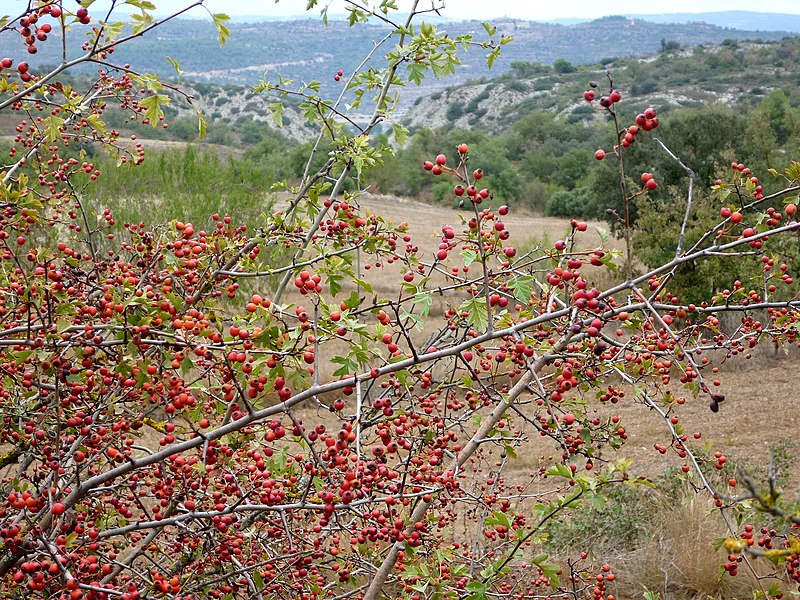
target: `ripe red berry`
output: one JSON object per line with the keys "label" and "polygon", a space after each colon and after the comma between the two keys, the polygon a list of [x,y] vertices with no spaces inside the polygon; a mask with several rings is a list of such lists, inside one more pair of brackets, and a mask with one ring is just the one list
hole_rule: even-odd
{"label": "ripe red berry", "polygon": [[76,17],[81,20],[86,18],[88,15],[88,11],[86,8],[82,7],[76,11]]}
{"label": "ripe red berry", "polygon": [[732,214],[732,212],[730,208],[725,206],[720,209],[720,213],[721,217],[728,219]]}
{"label": "ripe red berry", "polygon": [[641,180],[644,185],[647,181],[654,179],[653,178],[653,174],[648,172],[646,172],[641,175]]}
{"label": "ripe red berry", "polygon": [[787,216],[792,217],[796,214],[797,210],[797,208],[796,204],[792,203],[785,205],[785,212]]}
{"label": "ripe red berry", "polygon": [[459,184],[455,186],[453,191],[456,196],[461,196],[465,193],[465,188],[461,185]]}
{"label": "ripe red berry", "polygon": [[653,180],[652,178],[648,180],[645,184],[648,190],[652,191],[656,189],[658,185],[654,178]]}
{"label": "ripe red berry", "polygon": [[583,96],[585,101],[590,102],[592,102],[595,98],[595,92],[592,90],[588,90],[584,92]]}
{"label": "ripe red berry", "polygon": [[473,177],[475,180],[479,180],[483,178],[484,174],[483,170],[481,169],[476,169],[473,173]]}
{"label": "ripe red berry", "polygon": [[645,110],[643,114],[644,114],[645,119],[652,119],[656,118],[656,110],[651,107],[650,107]]}
{"label": "ripe red berry", "polygon": [[17,69],[19,73],[24,74],[22,73],[27,73],[29,69],[29,65],[25,62],[22,62],[18,64]]}
{"label": "ripe red berry", "polygon": [[738,211],[731,214],[730,219],[732,223],[737,224],[741,222],[743,217],[743,215]]}
{"label": "ripe red berry", "polygon": [[463,155],[468,153],[469,149],[467,143],[463,143],[458,146],[458,152]]}
{"label": "ripe red berry", "polygon": [[62,503],[54,503],[52,506],[51,511],[53,515],[59,515],[63,514],[66,510],[66,506]]}
{"label": "ripe red berry", "polygon": [[436,255],[438,260],[442,261],[448,258],[448,254],[447,250],[443,249],[439,249]]}
{"label": "ripe red berry", "polygon": [[55,5],[51,5],[50,8],[50,15],[55,18],[59,18],[60,17],[62,13],[61,8]]}
{"label": "ripe red berry", "polygon": [[343,76],[343,72],[340,68],[337,72],[337,74],[339,77]]}
{"label": "ripe red berry", "polygon": [[615,90],[610,93],[610,94],[608,98],[609,102],[612,104],[619,102],[622,98],[621,93]]}
{"label": "ripe red berry", "polygon": [[447,160],[445,155],[444,154],[440,154],[436,157],[435,161],[437,165],[445,165]]}
{"label": "ripe red berry", "polygon": [[430,171],[433,169],[434,165],[431,161],[425,161],[423,164],[423,168],[428,171]]}
{"label": "ripe red berry", "polygon": [[5,57],[7,58],[3,58],[0,62],[0,66],[2,66],[2,68],[9,68],[13,65],[13,61],[11,58]]}
{"label": "ripe red berry", "polygon": [[596,151],[594,157],[598,160],[603,160],[605,157],[605,151],[601,149]]}

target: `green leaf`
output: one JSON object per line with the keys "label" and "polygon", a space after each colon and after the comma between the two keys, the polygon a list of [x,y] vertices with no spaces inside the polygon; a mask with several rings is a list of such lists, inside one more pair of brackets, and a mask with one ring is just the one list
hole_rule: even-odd
{"label": "green leaf", "polygon": [[199,138],[204,139],[207,133],[207,122],[200,110],[197,111],[198,121],[198,130]]}
{"label": "green leaf", "polygon": [[272,117],[278,127],[283,127],[283,114],[284,106],[279,102],[274,103],[270,103],[267,107],[271,110]]}
{"label": "green leaf", "polygon": [[396,143],[400,146],[403,146],[408,138],[409,130],[405,127],[396,123],[391,126]]}
{"label": "green leaf", "polygon": [[559,463],[550,468],[545,474],[549,476],[557,476],[572,479],[574,476],[570,468],[565,465],[566,464]]}
{"label": "green leaf", "polygon": [[145,118],[147,118],[152,127],[156,127],[159,123],[160,119],[164,116],[163,106],[169,105],[171,101],[170,97],[164,94],[152,94],[154,95],[142,99],[139,104],[146,109],[145,112]]}
{"label": "green leaf", "polygon": [[415,306],[419,305],[420,309],[418,314],[423,318],[428,316],[430,309],[432,305],[432,292],[428,291],[420,294],[415,297],[412,303]]}
{"label": "green leaf", "polygon": [[484,29],[489,36],[494,36],[497,30],[496,27],[492,26],[490,23],[486,22],[482,22],[482,25]]}
{"label": "green leaf", "polygon": [[792,161],[789,167],[786,168],[785,172],[788,177],[793,180],[800,179],[800,162],[796,161]]}
{"label": "green leaf", "polygon": [[530,300],[534,279],[534,277],[529,275],[524,275],[513,278],[509,283],[509,288],[514,291],[514,297],[521,302],[526,303]]}
{"label": "green leaf", "polygon": [[466,587],[470,594],[466,600],[486,600],[487,598],[486,593],[488,589],[488,584],[481,581],[470,581]]}
{"label": "green leaf", "polygon": [[254,569],[252,573],[253,582],[255,583],[257,591],[263,590],[263,580],[258,570]]}
{"label": "green leaf", "polygon": [[65,119],[52,115],[43,120],[44,128],[44,134],[50,142],[53,142],[61,137],[61,132],[60,128],[64,125]]}
{"label": "green leaf", "polygon": [[177,76],[180,77],[182,74],[182,70],[180,69],[179,62],[175,59],[169,56],[166,56],[167,61],[172,65],[175,70]]}
{"label": "green leaf", "polygon": [[609,239],[609,231],[601,226],[595,226],[595,230],[596,230],[600,238],[601,244],[605,246]]}
{"label": "green leaf", "polygon": [[129,5],[134,6],[143,10],[156,10],[156,5],[151,2],[147,0],[125,0],[125,4]]}
{"label": "green leaf", "polygon": [[212,14],[212,19],[217,30],[219,39],[219,43],[221,46],[225,44],[230,35],[230,29],[224,24],[231,19],[227,14],[221,13]]}
{"label": "green leaf", "polygon": [[488,326],[488,317],[486,301],[486,297],[473,297],[463,302],[459,307],[459,312],[467,311],[467,322],[477,330],[481,332],[485,331]]}
{"label": "green leaf", "polygon": [[368,293],[373,293],[373,289],[370,283],[358,278],[353,278],[353,282],[357,285],[362,288]]}
{"label": "green leaf", "polygon": [[478,259],[478,253],[474,250],[470,248],[465,248],[460,253],[463,259],[465,267],[468,267]]}

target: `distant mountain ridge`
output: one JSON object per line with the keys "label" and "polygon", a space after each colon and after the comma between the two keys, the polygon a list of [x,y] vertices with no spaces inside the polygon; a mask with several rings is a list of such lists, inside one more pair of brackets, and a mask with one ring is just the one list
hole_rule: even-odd
{"label": "distant mountain ridge", "polygon": [[786,31],[794,33],[800,33],[800,15],[796,14],[759,12],[753,11],[732,10],[728,11],[693,13],[630,14],[625,16],[657,23],[680,23],[703,22],[725,28],[736,29],[743,29],[759,31]]}
{"label": "distant mountain ridge", "polygon": [[[231,22],[231,38],[223,48],[219,47],[215,30],[210,21],[176,19],[165,24],[155,33],[119,47],[113,58],[117,63],[134,62],[144,71],[174,79],[175,71],[163,56],[170,56],[179,62],[184,80],[250,87],[264,77],[274,81],[280,75],[297,83],[321,80],[323,95],[336,96],[343,84],[334,82],[334,74],[341,68],[349,76],[358,66],[359,60],[373,49],[373,42],[388,31],[383,25],[350,28],[345,21],[331,20],[327,27],[317,18],[288,21]],[[512,35],[514,42],[507,45],[491,71],[486,68],[483,49],[475,48],[461,54],[463,66],[455,76],[440,80],[430,77],[420,86],[409,85],[402,94],[405,104],[449,86],[462,84],[469,80],[500,76],[510,71],[515,62],[552,64],[559,58],[574,64],[605,64],[617,57],[646,55],[660,50],[666,41],[672,46],[691,47],[703,44],[719,44],[726,40],[758,39],[762,41],[776,41],[793,34],[789,31],[763,31],[730,29],[707,23],[662,23],[621,16],[614,16],[569,26],[512,19],[494,19],[498,34]],[[480,42],[486,38],[481,21],[439,21],[436,26],[453,36],[472,32]],[[35,68],[59,62],[60,43],[49,43],[27,61]],[[774,17],[763,13],[739,13],[731,11],[712,15],[727,15],[728,21],[745,18],[752,27]],[[0,40],[0,55],[17,56],[20,48],[16,36],[3,36]],[[795,26],[790,15],[778,15],[787,28]],[[76,29],[73,47],[79,48],[84,32]]]}

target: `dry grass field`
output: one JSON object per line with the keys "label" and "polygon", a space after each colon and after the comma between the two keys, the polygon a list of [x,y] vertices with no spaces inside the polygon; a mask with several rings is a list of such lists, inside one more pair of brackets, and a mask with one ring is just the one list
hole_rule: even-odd
{"label": "dry grass field", "polygon": [[[794,441],[800,433],[800,396],[796,387],[800,373],[800,354],[796,350],[787,354],[764,346],[756,350],[750,360],[738,357],[721,365],[721,391],[727,398],[719,413],[711,413],[704,398],[693,400],[690,395],[680,414],[690,433],[698,429],[704,434],[701,441],[733,458],[763,467],[769,462],[769,446],[782,440]],[[368,195],[361,200],[362,207],[396,222],[407,221],[413,238],[422,247],[428,243],[431,253],[439,241],[439,229],[444,224],[459,224],[459,213],[468,216],[468,212],[401,198]],[[653,450],[653,443],[667,443],[668,436],[657,415],[642,405],[631,401],[616,406],[629,432],[629,449],[633,449],[642,472],[652,478],[665,468],[665,457]],[[504,220],[511,234],[510,243],[520,247],[533,247],[539,240],[551,244],[569,232],[569,222],[565,219],[517,213],[513,210]],[[800,494],[800,461],[792,461],[789,493]],[[590,226],[579,242],[586,248],[601,244],[593,225],[604,225],[590,222]],[[596,274],[605,284],[610,281],[608,274],[598,270]],[[611,246],[622,247],[622,241],[611,239]]]}

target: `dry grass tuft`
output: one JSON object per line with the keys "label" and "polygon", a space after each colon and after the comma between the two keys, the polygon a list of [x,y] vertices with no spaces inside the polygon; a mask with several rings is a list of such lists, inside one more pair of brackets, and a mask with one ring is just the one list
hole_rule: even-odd
{"label": "dry grass tuft", "polygon": [[637,547],[613,559],[617,578],[615,591],[619,599],[640,598],[645,591],[657,592],[663,600],[721,600],[750,599],[761,586],[768,588],[771,582],[761,584],[756,573],[768,567],[759,561],[754,564],[755,573],[745,563],[741,563],[735,578],[724,572],[722,566],[728,558],[724,549],[714,550],[713,541],[731,535],[724,518],[707,497],[686,491],[678,500],[670,504],[666,502],[655,511],[648,525],[651,535]]}

